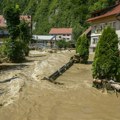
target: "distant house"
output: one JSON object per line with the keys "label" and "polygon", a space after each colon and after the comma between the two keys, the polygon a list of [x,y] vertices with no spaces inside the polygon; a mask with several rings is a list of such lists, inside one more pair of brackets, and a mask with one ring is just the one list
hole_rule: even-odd
{"label": "distant house", "polygon": [[32,37],[33,41],[32,42],[31,47],[36,48],[51,48],[55,47],[55,36],[53,35],[33,35]]}
{"label": "distant house", "polygon": [[0,15],[0,45],[3,43],[2,38],[7,37],[8,37],[8,33],[6,23],[6,21],[2,15]]}
{"label": "distant house", "polygon": [[50,35],[54,35],[56,40],[62,40],[71,41],[73,36],[72,29],[73,28],[51,28],[50,32],[49,33]]}
{"label": "distant house", "polygon": [[6,26],[6,21],[3,16],[4,15],[0,15],[0,28],[5,28]]}
{"label": "distant house", "polygon": [[[103,30],[106,26],[110,26],[115,29],[119,39],[120,40],[120,2],[117,3],[117,4],[107,8],[97,11],[96,11],[92,13],[92,17],[90,19],[86,20],[91,23],[92,30],[91,33],[91,37],[90,50],[91,52],[95,52],[94,51],[98,42],[99,37],[100,37]],[[119,50],[120,48],[120,42],[119,43]]]}
{"label": "distant house", "polygon": [[[7,26],[5,18],[4,19],[3,15],[0,15],[0,44],[2,44],[3,40],[2,39],[9,36],[8,29],[7,31]],[[29,23],[30,23],[29,26],[30,24],[30,28],[31,26],[31,16],[25,15],[21,15],[20,18],[20,20],[24,20]]]}

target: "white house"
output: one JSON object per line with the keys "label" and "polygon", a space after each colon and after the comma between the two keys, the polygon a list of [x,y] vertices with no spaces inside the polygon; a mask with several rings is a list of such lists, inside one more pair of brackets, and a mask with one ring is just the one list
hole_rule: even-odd
{"label": "white house", "polygon": [[51,28],[50,32],[49,33],[50,35],[54,35],[56,40],[59,41],[57,40],[62,40],[71,41],[73,36],[72,29],[73,28]]}
{"label": "white house", "polygon": [[51,48],[55,47],[55,36],[53,35],[33,35],[32,37],[33,41],[31,45],[32,47],[39,48],[45,48],[43,47],[47,48]]}
{"label": "white house", "polygon": [[[92,12],[92,17],[90,19],[86,20],[91,23],[92,30],[91,32],[91,36],[90,51],[93,52],[94,52],[95,49],[99,38],[103,30],[106,26],[110,26],[115,29],[119,39],[120,40],[120,2],[118,3],[117,4],[102,10],[96,11],[93,13]],[[119,50],[120,48],[120,43],[119,41],[118,47],[119,45]]]}

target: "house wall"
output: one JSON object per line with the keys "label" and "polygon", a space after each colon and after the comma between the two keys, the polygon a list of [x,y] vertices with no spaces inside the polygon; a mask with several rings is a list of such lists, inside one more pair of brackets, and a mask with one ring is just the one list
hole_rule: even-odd
{"label": "house wall", "polygon": [[[90,48],[90,52],[94,52],[95,49],[97,45],[99,38],[102,33],[103,29],[107,26],[111,26],[113,29],[114,27],[118,36],[119,40],[120,41],[120,21],[117,20],[115,16],[110,16],[112,17],[108,17],[104,19],[100,19],[93,22],[92,24],[91,39]],[[119,50],[120,48],[120,42],[119,43]]]}
{"label": "house wall", "polygon": [[71,41],[72,39],[72,35],[70,34],[60,34],[56,35],[56,40],[62,40]]}

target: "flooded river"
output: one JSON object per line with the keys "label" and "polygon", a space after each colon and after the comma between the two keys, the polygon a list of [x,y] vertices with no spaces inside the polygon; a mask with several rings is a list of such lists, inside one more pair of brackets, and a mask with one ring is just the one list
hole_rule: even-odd
{"label": "flooded river", "polygon": [[[9,104],[5,104],[3,107],[1,103],[0,112],[0,120],[120,120],[120,95],[116,96],[117,95],[113,92],[108,93],[106,92],[102,93],[101,91],[94,88],[92,86],[91,63],[87,65],[75,64],[55,81],[59,82],[64,84],[60,85],[57,85],[44,80],[40,80],[40,75],[38,75],[39,72],[37,70],[37,74],[33,74],[35,70],[36,72],[36,65],[40,63],[41,58],[40,58],[37,63],[35,61],[35,64],[31,63],[32,64],[28,67],[22,68],[23,73],[27,73],[28,70],[29,74],[29,77],[27,76],[29,79],[25,78],[25,75],[22,80],[25,79],[25,82],[20,83],[19,86],[22,85],[23,87],[19,91],[19,95],[16,96],[16,98],[12,97],[11,100],[13,99],[13,102]],[[69,53],[64,53],[65,56],[70,56],[65,59],[67,59],[71,57],[72,56],[67,54]],[[4,74],[8,74],[10,71],[4,72]],[[33,80],[34,76],[37,79],[39,80]],[[18,85],[16,80],[16,82],[13,86]],[[4,77],[2,74],[1,76],[2,80]],[[62,54],[62,58],[64,59],[65,58]],[[57,55],[56,60],[58,60],[57,57],[60,59]],[[0,87],[2,88],[2,86],[0,83]],[[92,57],[89,59],[92,60]],[[47,57],[43,58],[46,59]],[[50,59],[52,59],[51,56]],[[49,62],[49,60],[46,61]],[[48,70],[50,70],[49,67]],[[42,74],[41,71],[40,74]],[[1,97],[0,100],[2,100]],[[6,95],[2,96],[3,97]]]}

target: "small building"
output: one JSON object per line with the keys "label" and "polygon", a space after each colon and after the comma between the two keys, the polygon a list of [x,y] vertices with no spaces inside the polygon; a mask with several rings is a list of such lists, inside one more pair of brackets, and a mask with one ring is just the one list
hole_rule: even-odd
{"label": "small building", "polygon": [[[4,43],[3,42],[3,39],[9,36],[8,29],[7,31],[7,26],[5,18],[4,19],[3,15],[0,15],[0,44]],[[24,20],[28,23],[30,23],[29,26],[31,27],[31,16],[25,15],[21,15],[20,18],[20,20]],[[31,28],[31,29],[32,29],[33,28]]]}
{"label": "small building", "polygon": [[8,26],[6,26],[6,21],[3,16],[4,15],[0,15],[0,28],[4,28]]}
{"label": "small building", "polygon": [[0,46],[3,42],[3,38],[9,37],[7,36],[9,35],[7,30],[6,21],[2,15],[0,15]]}
{"label": "small building", "polygon": [[48,33],[51,35],[55,36],[55,38],[57,41],[60,40],[72,41],[73,36],[72,29],[73,28],[51,28],[50,32]]}
{"label": "small building", "polygon": [[46,48],[54,48],[56,46],[55,43],[55,36],[53,35],[33,35],[32,38],[33,40],[31,46],[33,48],[41,48],[39,49]]}
{"label": "small building", "polygon": [[[101,35],[103,30],[106,26],[110,26],[115,29],[119,39],[120,40],[120,2],[118,2],[118,3],[110,7],[100,10],[96,11],[92,13],[92,17],[86,21],[91,23],[92,30],[91,31],[91,37],[90,50],[91,52],[95,52],[94,51],[98,42],[99,38]],[[120,42],[119,43],[119,50],[120,48]]]}

